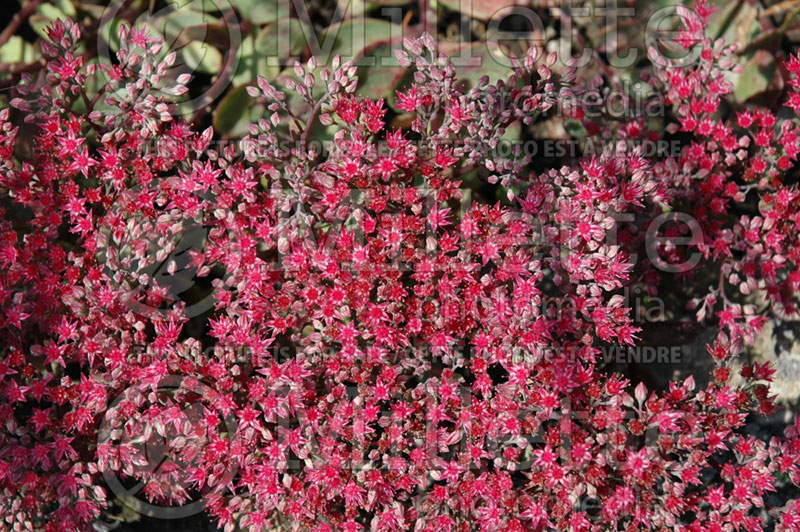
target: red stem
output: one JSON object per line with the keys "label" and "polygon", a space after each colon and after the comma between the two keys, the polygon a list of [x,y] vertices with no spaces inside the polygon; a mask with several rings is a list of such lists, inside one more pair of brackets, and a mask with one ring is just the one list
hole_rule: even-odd
{"label": "red stem", "polygon": [[44,0],[30,0],[12,19],[6,28],[0,34],[0,46],[6,43],[17,31],[24,21],[26,21],[42,2]]}

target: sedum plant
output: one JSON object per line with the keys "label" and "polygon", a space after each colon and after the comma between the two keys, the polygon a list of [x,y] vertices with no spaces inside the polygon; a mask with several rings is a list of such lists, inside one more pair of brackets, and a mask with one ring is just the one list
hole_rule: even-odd
{"label": "sedum plant", "polygon": [[[783,181],[800,150],[796,123],[761,107],[726,116],[718,109],[732,89],[724,74],[736,67],[731,48],[702,36],[703,25],[686,27],[681,43],[703,51],[692,66],[660,58],[648,83],[675,107],[678,122],[667,131],[651,131],[641,120],[624,123],[582,118],[587,131],[608,143],[657,138],[678,130],[690,138],[675,157],[649,158],[637,149],[610,149],[537,175],[520,152],[502,156],[497,148],[512,123],[529,124],[583,90],[572,66],[554,74],[555,57],[532,49],[501,82],[465,84],[429,35],[406,41],[397,58],[414,80],[397,94],[397,106],[415,117],[409,132],[387,127],[385,103],[358,96],[355,65],[300,63],[281,89],[261,78],[247,91],[270,111],[239,144],[218,144],[212,129],[198,131],[173,118],[170,98],[187,92],[185,84],[164,87],[160,41],[122,25],[116,65],[83,64],[78,26],[61,20],[50,27],[45,80],[24,75],[9,108],[0,112],[2,219],[0,226],[0,396],[0,504],[3,530],[88,530],[112,498],[125,496],[132,480],[156,510],[183,508],[197,501],[223,530],[400,531],[675,530],[800,530],[800,506],[793,500],[777,508],[768,501],[779,481],[799,482],[800,424],[766,443],[742,432],[747,417],[773,413],[769,366],[734,364],[743,347],[758,334],[768,312],[796,313],[799,206],[797,186]],[[689,279],[702,267],[716,273],[709,294],[687,302],[721,329],[709,352],[716,366],[704,388],[690,377],[659,393],[601,368],[600,349],[607,344],[637,345],[639,330],[621,290],[636,285],[657,294],[665,277],[694,255],[698,259],[680,273]],[[459,179],[477,167],[508,192],[508,202],[493,205],[471,202]],[[658,220],[657,263],[633,264],[652,244],[645,230]],[[792,57],[785,66],[794,76],[786,106],[797,111],[799,59]],[[689,231],[677,213],[688,214],[702,234],[681,247],[674,242]],[[88,77],[107,80],[95,98],[84,93]],[[319,125],[334,133],[323,151],[313,140]],[[764,292],[767,309],[756,309],[744,296]],[[758,214],[738,214],[754,202]]]}

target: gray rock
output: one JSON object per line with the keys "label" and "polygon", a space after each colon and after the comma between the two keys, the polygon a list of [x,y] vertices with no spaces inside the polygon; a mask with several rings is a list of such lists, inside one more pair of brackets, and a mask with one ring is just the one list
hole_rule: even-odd
{"label": "gray rock", "polygon": [[761,335],[756,338],[753,346],[747,351],[751,361],[761,363],[770,362],[776,370],[771,387],[771,393],[776,394],[778,402],[784,405],[790,405],[798,402],[800,398],[800,321],[779,321],[772,319],[765,324]]}

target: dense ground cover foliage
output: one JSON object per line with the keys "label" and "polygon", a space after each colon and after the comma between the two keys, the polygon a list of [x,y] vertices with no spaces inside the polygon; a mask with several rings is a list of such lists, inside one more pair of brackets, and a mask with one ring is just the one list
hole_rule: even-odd
{"label": "dense ground cover foliage", "polygon": [[[784,179],[800,152],[797,122],[759,106],[728,114],[720,107],[733,90],[724,73],[738,68],[733,48],[702,35],[711,9],[699,2],[678,40],[697,57],[689,63],[650,52],[654,71],[648,82],[679,118],[667,131],[651,131],[643,120],[614,121],[588,115],[576,104],[586,87],[572,66],[553,73],[556,56],[531,48],[504,81],[465,83],[429,35],[407,40],[397,57],[414,81],[397,92],[397,106],[414,116],[409,132],[387,127],[385,102],[356,95],[356,66],[334,59],[330,69],[308,60],[278,87],[261,77],[246,90],[272,114],[253,124],[240,144],[216,144],[214,130],[197,131],[172,115],[172,96],[185,94],[188,77],[169,87],[163,76],[174,56],[160,60],[160,42],[141,29],[122,26],[116,64],[84,64],[79,27],[68,20],[50,27],[45,80],[23,75],[9,109],[0,110],[0,190],[4,198],[0,231],[0,392],[0,485],[3,529],[88,529],[119,482],[141,481],[154,508],[185,508],[195,500],[226,530],[549,530],[726,530],[800,530],[800,505],[793,500],[778,508],[766,502],[778,478],[800,483],[800,424],[767,443],[741,433],[747,416],[773,413],[769,366],[733,364],[770,314],[794,315],[800,275],[800,192]],[[716,365],[708,385],[700,388],[691,377],[658,394],[598,367],[599,349],[608,344],[637,345],[639,330],[621,290],[634,285],[656,295],[665,279],[676,275],[691,283],[699,270],[715,272],[708,294],[686,302],[721,329],[709,352]],[[524,156],[497,150],[512,123],[528,124],[556,108],[564,109],[607,149],[560,168],[534,174]],[[507,202],[486,205],[466,198],[459,177],[478,166],[507,192]],[[686,139],[674,157],[648,157],[632,146],[677,134]],[[793,76],[785,107],[800,110],[799,58],[793,56],[784,67]],[[318,126],[334,129],[324,153],[313,142]],[[32,152],[23,154],[15,142],[24,128],[33,135]],[[83,90],[89,78],[105,84],[91,100]],[[190,296],[175,299],[174,284],[191,283]],[[759,292],[767,303],[760,309],[745,297]]]}

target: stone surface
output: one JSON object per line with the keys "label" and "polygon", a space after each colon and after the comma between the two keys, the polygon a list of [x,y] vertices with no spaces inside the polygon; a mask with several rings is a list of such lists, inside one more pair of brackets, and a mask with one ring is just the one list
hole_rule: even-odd
{"label": "stone surface", "polygon": [[797,403],[800,398],[800,321],[783,321],[769,320],[765,325],[761,335],[756,338],[754,345],[750,348],[748,353],[751,360],[758,363],[770,362],[776,370],[770,392],[777,395],[778,401],[784,405],[791,405]]}

